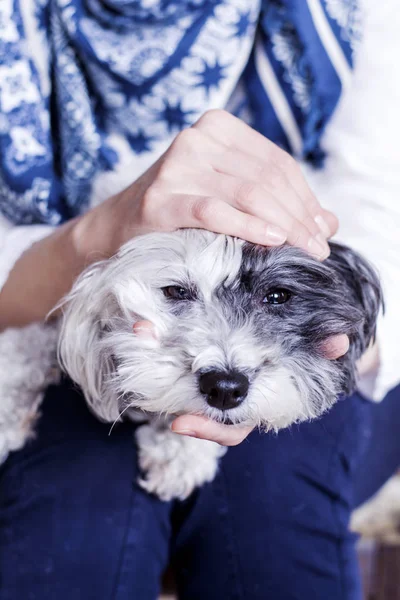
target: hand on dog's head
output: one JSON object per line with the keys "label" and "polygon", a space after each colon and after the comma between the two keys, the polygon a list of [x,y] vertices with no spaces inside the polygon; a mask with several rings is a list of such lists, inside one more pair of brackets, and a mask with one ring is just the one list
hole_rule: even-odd
{"label": "hand on dog's head", "polygon": [[[113,258],[90,267],[77,281],[64,306],[65,311],[59,349],[61,361],[66,371],[82,388],[90,406],[100,418],[113,422],[127,405],[144,411],[172,415],[189,413],[202,414],[221,422],[260,425],[268,429],[278,429],[292,423],[316,417],[329,408],[341,394],[348,394],[355,388],[356,362],[374,338],[377,315],[382,302],[379,280],[370,265],[354,251],[331,242],[331,256],[322,263],[293,247],[264,248],[225,236],[197,230],[185,230],[170,234],[152,234],[133,239]],[[328,337],[342,333],[349,335],[350,345],[347,354],[334,361],[325,358],[321,347]],[[154,324],[157,336],[134,335],[133,324],[145,320]]]}

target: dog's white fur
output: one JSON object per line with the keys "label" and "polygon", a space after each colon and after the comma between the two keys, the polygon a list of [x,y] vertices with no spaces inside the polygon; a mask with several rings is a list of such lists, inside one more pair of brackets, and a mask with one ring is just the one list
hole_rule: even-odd
{"label": "dog's white fur", "polygon": [[[217,443],[180,436],[170,431],[169,424],[177,414],[201,414],[222,422],[228,417],[231,424],[242,424],[277,430],[293,423],[311,419],[328,409],[337,396],[332,363],[299,351],[294,357],[278,339],[257,330],[259,326],[234,298],[241,295],[239,271],[242,265],[243,241],[205,231],[185,230],[173,234],[159,233],[135,238],[123,247],[114,258],[92,265],[80,276],[62,305],[64,310],[59,343],[59,357],[64,368],[74,381],[80,385],[91,409],[102,421],[113,422],[120,420],[122,414],[148,423],[137,427],[136,434],[142,487],[162,499],[185,498],[199,485],[214,478],[223,449]],[[0,425],[4,432],[0,457],[5,458],[8,452],[21,447],[28,436],[44,390],[54,379],[54,350],[57,334],[56,328],[48,325],[34,325],[19,332],[11,329],[0,337],[0,359],[6,361],[0,396],[7,399],[0,413]],[[198,375],[211,370],[237,371],[246,375],[251,384],[245,401],[228,411],[210,406],[199,388]],[[196,301],[188,308],[169,302],[162,289],[175,284],[196,289]],[[145,320],[154,325],[156,336],[134,335],[133,324]],[[233,291],[230,304],[220,298],[217,291],[231,287]],[[307,259],[291,251],[291,264]]]}
{"label": "dog's white fur", "polygon": [[[227,284],[236,277],[241,261],[241,241],[210,233],[185,231],[180,234],[157,234],[140,237],[125,245],[115,259],[101,262],[91,268],[79,280],[66,300],[65,314],[60,341],[60,358],[68,373],[82,388],[89,404],[98,416],[107,421],[118,419],[121,411],[115,398],[134,393],[139,398],[133,405],[149,413],[172,415],[184,413],[201,413],[217,420],[223,420],[221,412],[208,406],[199,392],[194,374],[209,368],[255,370],[268,362],[270,366],[259,375],[245,404],[231,411],[228,417],[235,423],[257,425],[262,423],[276,430],[294,422],[314,417],[314,407],[308,402],[310,389],[301,389],[301,382],[294,383],[292,375],[297,367],[272,344],[261,344],[245,314],[240,327],[230,326],[213,297],[213,292],[223,281]],[[160,288],[170,285],[172,281],[194,282],[201,293],[204,309],[197,318],[177,319],[168,311]],[[147,320],[154,324],[158,339],[132,335],[132,325],[138,320]],[[118,357],[118,375],[116,379],[111,355]],[[110,329],[104,337],[100,331]]]}
{"label": "dog's white fur", "polygon": [[[269,428],[278,429],[292,422],[314,417],[313,407],[307,403],[307,391],[296,387],[290,374],[291,365],[284,365],[277,348],[260,345],[245,318],[240,328],[230,327],[218,307],[213,305],[212,293],[222,281],[228,282],[236,276],[240,266],[242,241],[205,232],[177,235],[161,234],[138,237],[123,248],[115,259],[94,265],[78,280],[66,302],[60,344],[62,361],[72,379],[81,385],[89,405],[97,416],[110,423],[118,420],[125,405],[117,403],[116,398],[135,391],[137,413],[129,409],[129,416],[134,420],[150,414],[156,415],[149,425],[137,428],[140,467],[146,475],[141,481],[141,486],[165,500],[187,497],[195,487],[215,476],[218,458],[226,451],[215,443],[176,435],[167,428],[174,414],[201,413],[218,420],[224,420],[220,410],[208,406],[199,392],[195,379],[196,372],[211,366],[223,369],[228,365],[243,370],[254,370],[267,361],[272,366],[254,384],[246,405],[229,412],[233,422],[257,425],[262,423]],[[4,461],[10,451],[18,450],[34,433],[34,425],[46,386],[59,380],[55,354],[59,326],[52,324],[34,324],[22,329],[10,329],[0,335],[0,399],[0,460]],[[176,319],[165,309],[159,288],[175,280],[194,279],[203,297],[207,312],[196,322],[182,322],[180,332],[176,331]],[[131,327],[137,319],[147,319],[155,325],[158,340],[135,336]],[[119,362],[117,380],[111,358],[110,346],[117,351]],[[103,339],[100,328],[113,326],[113,334]],[[186,373],[182,373],[182,357],[189,367]],[[180,342],[165,348],[177,335]]]}
{"label": "dog's white fur", "polygon": [[[231,328],[212,298],[213,292],[222,281],[228,282],[236,276],[240,267],[242,241],[205,232],[186,232],[179,235],[163,234],[149,235],[137,238],[123,247],[115,259],[98,263],[79,279],[66,301],[59,351],[62,363],[73,380],[81,386],[88,402],[95,414],[105,421],[117,421],[125,406],[116,399],[135,394],[130,404],[141,411],[139,415],[129,410],[130,417],[139,418],[145,411],[152,425],[139,427],[136,436],[139,452],[139,465],[146,476],[140,480],[141,486],[165,500],[187,497],[195,487],[215,477],[218,458],[225,451],[216,443],[179,436],[169,431],[168,424],[174,415],[185,413],[199,413],[221,420],[222,412],[207,405],[198,389],[196,373],[209,367],[224,369],[229,365],[239,369],[255,369],[267,360],[277,362],[264,383],[260,377],[245,405],[229,412],[233,421],[256,425],[264,423],[277,430],[290,422],[308,417],[306,403],[291,379],[288,370],[277,358],[277,349],[260,346],[245,319],[240,329]],[[176,281],[190,281],[200,290],[206,310],[194,321],[177,320],[165,307],[165,299],[159,289]],[[134,322],[143,319],[154,323],[157,339],[134,335],[132,329]],[[114,354],[118,361],[117,378],[112,358]],[[159,416],[165,416],[162,425]],[[103,338],[102,329],[108,332]],[[270,393],[265,395],[265,385]]]}
{"label": "dog's white fur", "polygon": [[[277,343],[260,339],[248,314],[236,315],[235,323],[230,322],[215,296],[215,290],[234,281],[241,266],[243,241],[203,231],[187,230],[172,234],[152,234],[136,238],[124,246],[114,258],[94,265],[79,278],[65,302],[59,349],[61,362],[72,379],[80,385],[90,407],[97,416],[108,422],[118,421],[122,412],[127,412],[133,419],[146,417],[150,424],[138,428],[136,438],[139,450],[139,463],[146,476],[139,481],[143,487],[165,500],[187,497],[195,487],[213,478],[222,449],[215,443],[178,436],[167,428],[174,416],[187,413],[202,414],[221,422],[225,419],[225,412],[209,406],[199,389],[197,374],[210,370],[234,370],[246,373],[251,381],[248,397],[241,405],[228,411],[231,422],[277,430],[290,424],[312,418],[328,408],[332,392],[328,375],[329,360],[322,364],[318,373],[306,380],[304,372],[312,371],[306,357],[302,361],[284,353]],[[176,315],[163,295],[162,288],[175,283],[196,287],[200,308]],[[156,337],[134,335],[132,329],[134,322],[149,320],[155,327]],[[311,390],[319,376],[325,381],[325,392],[317,409],[311,400]]]}
{"label": "dog's white fur", "polygon": [[140,470],[147,475],[140,478],[139,483],[144,489],[164,500],[169,500],[173,498],[186,499],[195,488],[213,480],[216,474],[219,458],[225,453],[226,449],[214,442],[179,435],[172,433],[164,426],[158,427],[153,423],[139,427],[136,433],[136,440],[138,447],[138,458]]}
{"label": "dog's white fur", "polygon": [[0,464],[4,461],[10,452],[22,448],[26,441],[34,435],[34,426],[36,422],[39,407],[46,388],[59,380],[60,371],[57,363],[56,350],[58,334],[58,327],[54,325],[33,324],[22,329],[8,329],[0,335]]}

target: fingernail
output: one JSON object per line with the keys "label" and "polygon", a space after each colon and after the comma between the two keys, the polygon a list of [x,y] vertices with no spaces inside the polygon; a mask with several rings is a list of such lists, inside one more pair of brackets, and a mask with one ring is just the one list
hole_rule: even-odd
{"label": "fingernail", "polygon": [[330,247],[325,237],[320,234],[316,234],[315,238],[322,246],[324,250],[324,258],[327,258],[330,254]]}
{"label": "fingernail", "polygon": [[197,435],[194,431],[186,429],[172,429],[173,432],[182,435],[194,437],[197,437]]}
{"label": "fingernail", "polygon": [[330,237],[331,233],[330,229],[327,223],[321,215],[317,215],[314,219],[316,223],[325,237]]}
{"label": "fingernail", "polygon": [[311,254],[315,255],[320,258],[326,258],[329,254],[329,249],[325,240],[319,233],[315,238],[310,238],[308,244],[308,248]]}
{"label": "fingernail", "polygon": [[287,235],[284,230],[283,230],[279,227],[272,225],[268,225],[265,232],[269,242],[273,244],[277,244],[278,245],[282,244],[286,241],[287,237]]}

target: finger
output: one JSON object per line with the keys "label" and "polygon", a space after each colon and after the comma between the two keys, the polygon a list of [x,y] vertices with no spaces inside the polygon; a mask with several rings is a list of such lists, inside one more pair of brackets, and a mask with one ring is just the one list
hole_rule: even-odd
{"label": "finger", "polygon": [[227,151],[211,156],[210,161],[217,173],[227,175],[239,179],[254,182],[258,184],[275,197],[293,217],[301,222],[308,230],[311,236],[315,236],[321,233],[321,228],[315,217],[322,218],[318,212],[310,210],[309,206],[300,195],[287,174],[281,171],[273,164],[269,164],[259,159],[238,150],[234,150],[228,149]]}
{"label": "finger", "polygon": [[[164,162],[163,177],[174,180],[174,193],[209,194],[211,190],[217,191],[219,186],[212,183],[218,183],[220,174],[228,175],[246,181],[252,181],[264,186],[268,192],[276,198],[296,219],[300,220],[313,236],[320,234],[320,229],[313,216],[293,185],[287,173],[275,165],[273,161],[266,161],[257,156],[252,155],[239,148],[231,148],[223,144],[217,136],[211,137],[195,126],[180,133],[174,141]],[[293,165],[297,164],[291,158]]]}
{"label": "finger", "polygon": [[173,432],[198,438],[213,441],[225,446],[234,446],[239,444],[248,436],[252,429],[251,427],[240,427],[220,424],[201,416],[191,415],[185,415],[179,417],[172,422],[171,429]]}
{"label": "finger", "polygon": [[330,233],[330,237],[336,234],[338,230],[339,226],[339,222],[337,218],[333,213],[329,211],[324,209],[323,212],[324,221],[329,224],[328,225]]}
{"label": "finger", "polygon": [[[329,255],[330,250],[324,237],[319,233],[319,229],[290,188],[282,186],[282,190],[276,190],[276,194],[259,184],[207,168],[202,163],[201,168],[194,169],[182,158],[179,174],[175,173],[173,177],[173,194],[169,195],[168,204],[169,218],[176,218],[175,223],[181,221],[183,212],[190,204],[195,196],[199,197],[193,205],[194,216],[197,222],[187,221],[181,225],[187,227],[200,227],[214,231],[232,235],[239,235],[237,226],[233,223],[220,226],[217,221],[210,220],[206,222],[202,212],[213,212],[213,216],[216,220],[218,205],[212,206],[211,198],[222,200],[238,209],[242,213],[250,215],[264,221],[266,225],[280,227],[280,239],[285,231],[285,238],[290,244],[298,246],[321,260]],[[273,240],[264,241],[261,233],[261,238],[257,236],[257,244],[282,243],[281,238],[277,243]],[[283,205],[277,198],[277,194],[286,196],[287,204]],[[163,177],[172,177],[171,170],[177,167],[172,165]],[[248,234],[242,238],[249,241],[254,241],[254,234],[249,239]],[[217,154],[210,155],[212,161],[218,162]],[[172,205],[171,197],[177,198],[175,209]],[[166,194],[159,191],[159,195],[165,201]],[[243,219],[241,227],[246,227],[246,223]],[[227,225],[232,226],[228,232]],[[179,153],[184,150],[180,146]],[[233,227],[236,233],[231,233]]]}
{"label": "finger", "polygon": [[349,348],[349,339],[347,335],[343,334],[339,334],[328,339],[323,343],[322,347],[322,351],[326,359],[334,360],[346,354]]}
{"label": "finger", "polygon": [[[278,157],[285,157],[285,161],[289,161],[289,166],[287,170],[280,168],[271,160],[263,160],[259,157],[242,151],[239,147],[232,148],[225,144],[214,131],[211,135],[198,126],[199,122],[193,126],[183,131],[177,136],[161,163],[160,172],[164,180],[173,180],[175,193],[205,194],[209,195],[206,184],[208,173],[221,172],[261,183],[283,203],[283,197],[285,207],[296,219],[301,220],[310,233],[315,236],[322,231],[325,239],[330,232],[328,225],[320,226],[324,222],[320,206],[313,195],[311,202],[305,202],[292,182],[292,178],[299,177],[299,185],[304,186],[305,180],[296,162],[286,153],[264,138],[274,148]],[[319,214],[309,208],[313,201]],[[244,124],[232,117],[237,124],[242,128]],[[256,134],[251,128],[245,126],[246,130]],[[196,164],[196,171],[191,167]],[[188,171],[185,176],[183,170]],[[190,189],[187,188],[190,181]]]}
{"label": "finger", "polygon": [[315,236],[311,235],[309,231],[302,221],[298,219],[269,192],[264,187],[247,180],[243,180],[219,173],[208,175],[208,185],[215,193],[216,197],[221,198],[242,212],[260,218],[266,222],[279,227],[286,232],[288,243],[299,247],[320,259],[326,258],[330,251],[325,239],[319,233]]}
{"label": "finger", "polygon": [[309,186],[298,164],[288,153],[279,148],[272,142],[239,119],[224,111],[216,110],[205,113],[193,127],[200,130],[232,150],[245,148],[247,153],[258,159],[262,159],[267,166],[272,162],[287,174],[294,187],[310,210],[314,217],[319,217],[316,222],[320,227],[322,233],[327,237],[332,234],[329,223],[325,222],[324,213],[315,195]]}
{"label": "finger", "polygon": [[179,213],[179,217],[182,227],[188,227],[199,228],[236,237],[257,244],[269,246],[278,246],[284,244],[288,236],[283,229],[271,223],[267,223],[261,219],[238,210],[226,202],[217,198],[198,196],[189,197],[185,195],[174,195],[169,200],[169,205],[171,224],[176,223],[177,215],[174,219],[174,213]]}

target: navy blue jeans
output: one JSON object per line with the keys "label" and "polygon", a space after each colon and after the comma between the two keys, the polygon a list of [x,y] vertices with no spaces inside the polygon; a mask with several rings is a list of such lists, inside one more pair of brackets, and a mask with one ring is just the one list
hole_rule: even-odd
{"label": "navy blue jeans", "polygon": [[400,443],[397,432],[400,410],[400,390],[396,390],[380,405],[376,406],[355,395],[340,402],[320,420],[291,428],[276,435],[254,433],[240,446],[228,450],[215,481],[204,486],[184,502],[165,503],[144,493],[136,484],[137,470],[132,423],[122,423],[108,436],[109,426],[99,422],[89,413],[81,396],[68,382],[48,390],[38,427],[38,435],[27,447],[11,456],[1,470],[0,495],[0,600],[155,600],[159,590],[160,577],[168,562],[174,566],[180,598],[186,600],[357,600],[361,597],[354,536],[348,532],[348,521],[352,507],[371,493],[398,465],[400,454]]}

